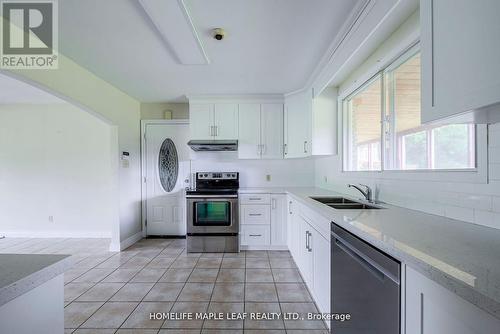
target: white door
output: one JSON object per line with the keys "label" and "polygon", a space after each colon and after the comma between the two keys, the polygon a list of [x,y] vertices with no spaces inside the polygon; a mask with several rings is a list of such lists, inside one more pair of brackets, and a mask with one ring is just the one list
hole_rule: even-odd
{"label": "white door", "polygon": [[[180,123],[147,124],[145,132],[145,151],[144,155],[146,160],[145,166],[146,170],[146,227],[147,235],[185,235],[186,231],[185,204],[185,180],[189,180],[190,167],[189,154],[187,143],[189,139],[189,123]],[[176,177],[175,168],[176,162],[178,172]],[[177,160],[175,156],[174,147],[177,154]]]}
{"label": "white door", "polygon": [[215,135],[217,140],[234,140],[238,139],[238,104],[226,103],[224,104],[215,104]]}
{"label": "white door", "polygon": [[260,144],[261,118],[260,104],[239,104],[239,129],[238,152],[238,158],[243,159],[260,159]]}
{"label": "white door", "polygon": [[192,102],[189,106],[191,139],[198,140],[207,140],[214,139],[215,133],[214,109],[213,104],[192,104]]}
{"label": "white door", "polygon": [[262,155],[263,159],[283,159],[283,104],[262,104],[261,119],[261,133]]}

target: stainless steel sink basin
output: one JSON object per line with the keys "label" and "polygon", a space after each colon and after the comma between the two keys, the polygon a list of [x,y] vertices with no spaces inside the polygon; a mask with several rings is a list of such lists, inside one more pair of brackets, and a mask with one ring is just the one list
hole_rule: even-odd
{"label": "stainless steel sink basin", "polygon": [[310,197],[314,200],[333,208],[338,209],[381,209],[381,207],[374,206],[358,202],[342,197]]}
{"label": "stainless steel sink basin", "polygon": [[358,202],[345,198],[341,197],[311,197],[311,199],[327,205],[338,204],[356,203],[357,204]]}

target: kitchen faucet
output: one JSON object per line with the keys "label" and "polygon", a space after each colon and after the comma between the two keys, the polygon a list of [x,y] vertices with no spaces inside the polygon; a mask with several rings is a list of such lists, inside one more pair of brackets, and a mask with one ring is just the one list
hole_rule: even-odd
{"label": "kitchen faucet", "polygon": [[373,203],[372,194],[372,190],[368,185],[360,184],[359,185],[366,188],[366,190],[361,189],[359,186],[352,184],[348,184],[348,187],[351,188],[351,187],[356,189],[362,193],[365,198],[368,202]]}

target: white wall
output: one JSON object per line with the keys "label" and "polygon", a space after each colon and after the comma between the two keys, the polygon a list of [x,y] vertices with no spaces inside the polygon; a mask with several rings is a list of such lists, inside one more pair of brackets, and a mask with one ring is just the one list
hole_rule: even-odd
{"label": "white wall", "polygon": [[[265,160],[237,160],[237,153],[233,152],[209,153],[192,153],[191,168],[192,172],[198,172],[205,171],[209,172],[226,171],[235,171],[240,173],[240,187],[269,187],[292,186],[314,186],[314,159],[308,159]],[[271,177],[270,181],[265,180],[267,175]]]}
{"label": "white wall", "polygon": [[[0,233],[10,236],[111,237],[111,223],[114,221],[111,160],[111,131],[110,126],[88,113],[65,103],[54,105],[0,105]],[[53,216],[53,222],[49,221],[49,216]]]}
{"label": "white wall", "polygon": [[[418,173],[418,180],[414,173],[399,172],[396,178],[385,172],[361,173],[352,172],[342,173],[342,160],[340,155],[315,159],[315,182],[317,186],[356,196],[360,196],[359,192],[347,188],[347,183],[366,183],[375,189],[379,200],[396,205],[491,227],[500,228],[500,124],[489,125],[488,135],[489,139],[487,144],[479,139],[479,151],[483,152],[487,150],[488,159],[480,159],[480,170],[487,170],[488,175],[487,180],[481,180],[471,181],[452,176],[453,172],[446,173],[446,178],[432,178],[427,176],[425,171]],[[361,84],[389,61],[396,56],[398,49],[414,40],[418,35],[419,28],[418,13],[415,13],[404,23],[356,70],[339,86],[339,96]],[[341,144],[341,130],[338,137]]]}

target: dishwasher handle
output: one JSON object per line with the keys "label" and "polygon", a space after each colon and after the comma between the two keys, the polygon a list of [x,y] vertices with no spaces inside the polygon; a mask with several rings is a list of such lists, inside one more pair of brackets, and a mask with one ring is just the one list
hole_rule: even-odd
{"label": "dishwasher handle", "polygon": [[385,270],[374,261],[365,255],[350,244],[333,233],[332,234],[335,240],[335,245],[339,247],[343,251],[351,257],[377,278],[382,281],[387,277],[392,281],[398,285],[400,284],[399,278],[396,277],[390,273]]}

